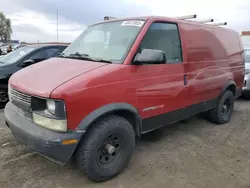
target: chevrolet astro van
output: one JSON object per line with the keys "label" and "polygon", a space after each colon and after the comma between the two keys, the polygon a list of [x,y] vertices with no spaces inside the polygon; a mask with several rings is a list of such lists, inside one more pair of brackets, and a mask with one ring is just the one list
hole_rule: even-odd
{"label": "chevrolet astro van", "polygon": [[6,123],[15,137],[49,159],[60,164],[65,164],[72,158],[80,170],[91,180],[96,182],[108,180],[120,173],[125,169],[132,156],[136,141],[144,134],[154,131],[162,127],[182,120],[200,113],[206,113],[209,120],[217,124],[224,124],[230,121],[233,111],[235,98],[241,95],[244,78],[244,52],[239,35],[233,30],[192,21],[171,18],[150,16],[125,19],[115,19],[91,25],[71,44],[67,47],[59,57],[49,59],[21,70],[12,75],[9,81],[9,100],[4,110]]}

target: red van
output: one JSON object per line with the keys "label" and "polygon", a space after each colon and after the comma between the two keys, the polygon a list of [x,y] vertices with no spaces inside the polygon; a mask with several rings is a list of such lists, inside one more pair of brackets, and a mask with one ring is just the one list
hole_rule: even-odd
{"label": "red van", "polygon": [[120,173],[126,166],[131,158],[135,145],[135,141],[144,134],[202,112],[206,112],[210,120],[217,124],[227,123],[231,117],[234,105],[234,99],[241,95],[244,77],[243,49],[239,35],[235,32],[228,29],[196,22],[172,18],[154,17],[138,17],[140,18],[120,19],[107,21],[90,26],[58,57],[50,59],[38,64],[27,67],[11,76],[9,83],[9,93],[10,101],[5,108],[5,119],[14,136],[46,157],[60,164],[65,164],[69,159],[73,158],[80,170],[84,172],[91,181],[105,181]]}

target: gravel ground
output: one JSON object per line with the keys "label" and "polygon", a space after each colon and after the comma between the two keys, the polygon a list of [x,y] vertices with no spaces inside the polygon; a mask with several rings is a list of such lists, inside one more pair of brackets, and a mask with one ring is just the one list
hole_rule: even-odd
{"label": "gravel ground", "polygon": [[0,187],[3,188],[48,188],[71,188],[93,187],[108,188],[112,187],[119,188],[141,187],[145,188],[160,187],[166,188],[170,187],[177,188],[201,188],[205,187],[220,188],[240,187],[245,188],[250,188],[250,126],[249,118],[250,110],[250,102],[242,100],[237,100],[233,117],[230,123],[219,126],[210,123],[200,117],[195,117],[186,123],[180,123],[169,126],[165,130],[164,136],[159,141],[150,141],[143,139],[137,144],[137,148],[131,161],[127,169],[119,176],[107,182],[101,183],[94,183],[90,181],[83,175],[70,163],[65,166],[58,165],[50,161],[39,155],[17,141],[5,126],[2,111],[0,113]]}

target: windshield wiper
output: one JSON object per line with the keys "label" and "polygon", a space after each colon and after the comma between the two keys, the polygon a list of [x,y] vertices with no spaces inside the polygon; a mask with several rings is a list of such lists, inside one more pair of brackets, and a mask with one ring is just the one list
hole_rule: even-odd
{"label": "windshield wiper", "polygon": [[112,64],[113,62],[109,60],[99,59],[93,59],[98,62],[108,63]]}
{"label": "windshield wiper", "polygon": [[58,57],[65,57],[65,54],[64,53],[60,53],[59,52]]}
{"label": "windshield wiper", "polygon": [[84,60],[95,61],[94,59],[90,58],[88,54],[81,54],[78,52],[77,52],[73,54],[69,54],[69,56],[65,56],[65,55],[62,57],[71,58],[72,58]]}
{"label": "windshield wiper", "polygon": [[81,54],[78,52],[77,52],[73,54],[69,54],[69,56],[65,56],[64,53],[62,57],[66,57],[79,59],[93,61],[107,63],[113,63],[112,61],[108,60],[93,58],[89,57],[89,55],[87,54]]}
{"label": "windshield wiper", "polygon": [[89,55],[87,54],[80,54],[79,52],[75,52],[77,53],[71,54],[68,56],[79,57],[89,57]]}

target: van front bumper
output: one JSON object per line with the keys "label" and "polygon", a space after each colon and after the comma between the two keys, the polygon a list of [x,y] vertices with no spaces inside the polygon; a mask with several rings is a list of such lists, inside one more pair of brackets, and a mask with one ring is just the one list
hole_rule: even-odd
{"label": "van front bumper", "polygon": [[[59,164],[66,164],[71,157],[76,148],[79,141],[83,134],[84,133],[72,132],[62,133],[49,130],[39,126],[27,119],[21,116],[13,110],[13,104],[9,102],[5,107],[4,111],[5,121],[7,125],[10,129],[12,133],[15,137],[26,145],[37,151],[42,155],[51,160]],[[74,139],[79,140],[73,144],[64,145],[61,143],[65,140],[69,140]]]}

